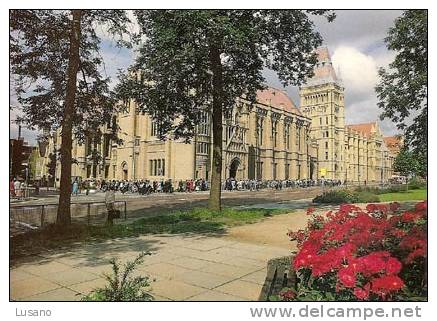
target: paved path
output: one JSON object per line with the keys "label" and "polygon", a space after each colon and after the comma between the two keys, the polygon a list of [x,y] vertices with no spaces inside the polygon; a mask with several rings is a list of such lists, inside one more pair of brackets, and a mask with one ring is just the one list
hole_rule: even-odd
{"label": "paved path", "polygon": [[86,245],[66,252],[53,252],[30,258],[10,269],[10,296],[12,300],[57,301],[55,300],[68,301],[79,300],[82,294],[86,294],[94,288],[106,284],[100,273],[110,271],[108,260],[112,257],[116,257],[123,261],[132,260],[142,250],[154,252],[153,256],[147,257],[136,273],[150,276],[154,281],[151,286],[151,291],[156,300],[235,301],[257,300],[266,274],[266,264],[269,259],[289,254],[289,249],[282,247],[253,244],[226,237],[168,235],[154,236],[147,235],[142,237],[108,241],[103,243]]}

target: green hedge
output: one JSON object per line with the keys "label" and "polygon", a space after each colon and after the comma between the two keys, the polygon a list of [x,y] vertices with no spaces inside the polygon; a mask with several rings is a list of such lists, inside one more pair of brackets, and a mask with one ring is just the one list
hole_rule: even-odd
{"label": "green hedge", "polygon": [[314,204],[315,203],[340,204],[343,203],[367,203],[378,202],[380,201],[378,196],[368,191],[359,191],[361,192],[346,190],[332,190],[319,195],[313,199]]}

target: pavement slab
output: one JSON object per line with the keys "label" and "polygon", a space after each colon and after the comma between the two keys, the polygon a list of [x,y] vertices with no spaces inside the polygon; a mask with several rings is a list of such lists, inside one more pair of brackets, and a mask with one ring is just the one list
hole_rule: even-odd
{"label": "pavement slab", "polygon": [[250,282],[240,280],[236,280],[218,287],[213,290],[217,291],[222,292],[227,294],[244,298],[248,300],[254,301],[258,299],[260,292],[262,288],[262,285],[257,284]]}
{"label": "pavement slab", "polygon": [[193,272],[190,271],[179,276],[180,280],[183,280],[184,283],[190,284],[195,286],[202,287],[208,289],[212,289],[219,286],[231,281],[232,279],[227,276],[220,275],[209,273],[199,271]]}
{"label": "pavement slab", "polygon": [[44,276],[44,278],[52,282],[59,284],[63,286],[68,286],[79,283],[92,280],[99,278],[99,276],[95,274],[87,272],[82,269],[75,268],[62,272],[64,273],[57,273],[49,275]]}
{"label": "pavement slab", "polygon": [[160,296],[162,296],[169,299],[178,301],[185,300],[191,297],[199,294],[206,291],[205,288],[200,287],[187,284],[183,282],[172,280],[164,280],[158,281],[153,283],[151,293]]}
{"label": "pavement slab", "polygon": [[60,288],[63,287],[62,286],[53,282],[44,279],[40,277],[32,277],[34,278],[29,278],[22,280],[11,282],[10,289],[10,296],[12,300],[19,300],[31,296]]}
{"label": "pavement slab", "polygon": [[80,301],[81,298],[81,294],[77,292],[63,287],[64,288],[59,288],[54,290],[41,293],[31,296],[23,298],[22,300],[25,301]]}
{"label": "pavement slab", "polygon": [[[47,252],[42,256],[33,256],[16,262],[10,269],[10,296],[12,300],[48,300],[76,301],[96,288],[105,286],[107,282],[101,273],[111,273],[109,261],[112,257],[119,258],[122,264],[135,258],[142,251],[149,251],[153,254],[145,257],[143,263],[134,271],[133,276],[149,276],[151,292],[157,301],[181,300],[202,301],[240,301],[257,300],[265,279],[267,262],[273,258],[289,255],[292,245],[285,235],[288,227],[299,226],[306,215],[295,212],[294,213],[270,217],[258,223],[228,229],[227,234],[218,236],[212,235],[179,234],[143,235],[139,237],[122,238],[86,244],[84,246]],[[300,216],[299,221],[292,223],[295,216]],[[274,235],[280,231],[282,235]]]}
{"label": "pavement slab", "polygon": [[247,299],[228,294],[212,290],[210,290],[191,297],[186,301],[247,301]]}

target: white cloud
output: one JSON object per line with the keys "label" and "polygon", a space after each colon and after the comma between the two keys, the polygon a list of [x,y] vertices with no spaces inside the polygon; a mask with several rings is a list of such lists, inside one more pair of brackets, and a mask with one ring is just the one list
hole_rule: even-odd
{"label": "white cloud", "polygon": [[366,96],[372,93],[377,82],[377,66],[374,58],[359,51],[355,48],[346,46],[340,46],[335,51],[332,57],[333,64],[336,70],[340,69],[345,89],[348,95],[359,96]]}

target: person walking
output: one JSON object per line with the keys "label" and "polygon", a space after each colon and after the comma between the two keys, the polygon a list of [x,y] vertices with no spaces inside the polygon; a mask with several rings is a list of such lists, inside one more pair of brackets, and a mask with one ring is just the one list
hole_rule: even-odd
{"label": "person walking", "polygon": [[21,199],[22,195],[21,194],[21,184],[19,180],[17,178],[14,183],[14,188],[16,196],[19,199]]}
{"label": "person walking", "polygon": [[110,187],[106,190],[105,195],[105,203],[107,211],[107,222],[109,225],[113,225],[113,219],[116,218],[115,204],[115,195],[114,191],[112,187]]}
{"label": "person walking", "polygon": [[78,195],[78,191],[79,185],[77,181],[77,178],[76,178],[73,183],[72,188],[72,194],[77,196]]}
{"label": "person walking", "polygon": [[14,177],[12,180],[11,178],[10,185],[10,197],[14,198],[15,196],[16,198],[15,188],[14,184],[16,179]]}

